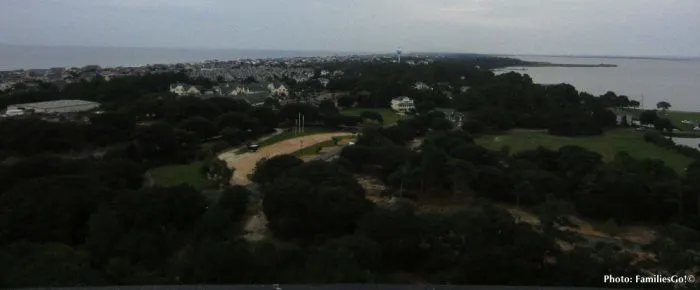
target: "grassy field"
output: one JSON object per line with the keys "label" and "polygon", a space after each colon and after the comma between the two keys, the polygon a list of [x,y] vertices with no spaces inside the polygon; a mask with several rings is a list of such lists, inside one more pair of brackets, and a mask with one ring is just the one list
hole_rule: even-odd
{"label": "grassy field", "polygon": [[673,111],[669,111],[665,113],[660,111],[659,112],[659,116],[666,117],[671,120],[674,125],[681,130],[685,131],[693,129],[694,125],[688,125],[680,122],[684,120],[688,120],[696,124],[700,122],[700,112],[695,112]]}
{"label": "grassy field", "polygon": [[165,187],[174,186],[185,184],[189,185],[197,189],[201,189],[207,187],[211,183],[200,171],[203,162],[194,162],[189,164],[164,166],[150,170],[149,172],[156,186],[161,186]]}
{"label": "grassy field", "polygon": [[294,130],[290,130],[282,133],[278,135],[272,137],[258,144],[260,148],[269,145],[288,139],[299,137],[316,134],[323,133],[333,132],[333,131],[325,128],[317,127],[305,127],[304,132],[300,132],[295,134]]}
{"label": "grassy field", "polygon": [[549,135],[545,133],[533,132],[512,132],[507,134],[495,136],[486,136],[476,139],[476,143],[485,147],[496,150],[508,145],[512,152],[516,152],[530,149],[534,149],[540,146],[551,149],[556,149],[563,146],[570,145],[575,145],[583,147],[601,154],[605,160],[612,160],[617,152],[624,151],[637,158],[651,158],[660,159],[679,173],[683,173],[685,168],[691,163],[691,159],[675,152],[644,141],[641,133],[632,130],[619,129],[608,132],[601,136],[579,137],[562,137]]}
{"label": "grassy field", "polygon": [[[323,142],[310,146],[304,148],[297,151],[293,153],[295,156],[316,155],[319,150],[321,150],[326,147],[331,147],[335,146],[332,139],[327,141]],[[356,138],[353,136],[346,136],[342,137],[338,137],[339,140],[342,140]]]}
{"label": "grassy field", "polygon": [[[666,112],[661,111],[663,110],[658,110],[658,116],[667,118],[678,128],[684,131],[688,130],[692,130],[693,125],[687,125],[680,122],[684,120],[688,120],[694,122],[695,124],[700,123],[700,112],[696,112],[676,111],[671,110]],[[637,116],[641,113],[641,110],[627,109],[624,110],[620,109],[616,109],[615,112],[619,114],[624,114],[628,115]]]}
{"label": "grassy field", "polygon": [[[303,132],[295,133],[293,129],[274,136],[263,141],[258,144],[260,148],[279,142],[285,140],[293,138],[300,137],[322,133],[335,132],[329,129],[318,127],[306,127]],[[238,154],[240,154],[248,152],[247,146],[243,146],[235,152]]]}
{"label": "grassy field", "polygon": [[350,109],[347,109],[340,112],[341,114],[349,116],[360,116],[362,112],[367,111],[377,112],[381,115],[384,122],[384,126],[388,126],[397,123],[400,117],[396,112],[391,109],[385,108],[354,108]]}

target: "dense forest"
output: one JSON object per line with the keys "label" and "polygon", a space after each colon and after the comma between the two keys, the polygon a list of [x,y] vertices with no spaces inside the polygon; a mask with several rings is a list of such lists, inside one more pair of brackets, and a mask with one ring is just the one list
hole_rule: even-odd
{"label": "dense forest", "polygon": [[[335,64],[328,69],[344,69],[346,76],[331,80],[327,90],[350,92],[340,107],[386,107],[393,96],[408,95],[417,98],[417,114],[390,127],[366,126],[354,146],[346,147],[336,161],[304,161],[286,154],[260,163],[251,177],[259,186],[271,236],[258,243],[241,238],[249,204],[259,197],[246,187],[223,184],[216,200],[189,186],[153,187],[144,185],[144,172],[153,167],[210,158],[223,149],[241,145],[279,127],[290,126],[298,113],[304,112],[308,122],[327,127],[358,124],[363,117],[341,116],[335,105],[327,102],[317,107],[306,104],[252,106],[230,98],[173,97],[167,93],[168,84],[179,81],[198,83],[181,74],[146,75],[72,84],[61,90],[50,85],[0,96],[3,104],[71,98],[101,101],[105,113],[86,116],[89,122],[50,122],[29,118],[0,120],[0,182],[0,287],[106,285],[296,283],[400,283],[601,286],[604,274],[683,273],[700,264],[700,158],[681,175],[656,159],[636,159],[623,152],[607,163],[599,154],[573,145],[552,150],[542,148],[521,152],[491,151],[473,142],[480,135],[516,128],[546,129],[550,134],[570,136],[601,134],[618,124],[610,108],[631,106],[627,97],[614,95],[592,96],[567,85],[544,86],[533,83],[529,77],[513,73],[496,76],[485,68],[500,61],[460,60],[413,67],[394,64]],[[659,228],[659,239],[637,251],[612,243],[591,243],[566,228],[572,216],[619,225],[649,225]],[[383,195],[395,197],[390,204],[371,203],[356,176],[373,176],[388,186]],[[446,214],[419,210],[416,203],[426,199],[457,201],[469,206]],[[453,107],[468,115],[462,128],[454,128],[443,114],[431,110],[437,106]],[[523,208],[536,214],[541,225],[535,226],[516,220],[504,207]],[[411,87],[420,80],[436,89],[422,93]],[[654,259],[639,258],[638,251],[654,254]],[[422,140],[416,150],[408,149],[415,140]],[[289,83],[295,89],[312,85]],[[655,135],[646,136],[652,142],[661,143]]]}

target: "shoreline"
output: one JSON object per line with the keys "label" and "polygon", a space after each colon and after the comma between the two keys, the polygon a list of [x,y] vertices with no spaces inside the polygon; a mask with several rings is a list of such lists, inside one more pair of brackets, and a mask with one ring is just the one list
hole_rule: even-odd
{"label": "shoreline", "polygon": [[607,67],[605,68],[612,67],[618,67],[618,65],[616,64],[570,64],[560,63],[540,62],[527,62],[521,67]]}

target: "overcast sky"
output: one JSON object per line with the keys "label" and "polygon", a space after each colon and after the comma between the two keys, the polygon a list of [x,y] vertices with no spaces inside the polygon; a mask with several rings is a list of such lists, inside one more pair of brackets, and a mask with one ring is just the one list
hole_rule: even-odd
{"label": "overcast sky", "polygon": [[700,56],[700,0],[67,0],[0,0],[0,43],[56,45],[215,48],[354,51],[359,52],[390,52],[400,46],[406,51],[466,52],[524,54],[548,54]]}

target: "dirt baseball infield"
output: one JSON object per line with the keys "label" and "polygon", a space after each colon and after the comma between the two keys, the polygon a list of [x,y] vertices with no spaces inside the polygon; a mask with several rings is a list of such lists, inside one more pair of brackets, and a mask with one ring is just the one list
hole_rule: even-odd
{"label": "dirt baseball infield", "polygon": [[351,135],[350,133],[342,132],[336,133],[326,133],[306,136],[284,140],[261,148],[256,152],[250,152],[238,155],[230,153],[225,153],[219,156],[222,160],[226,161],[229,166],[235,168],[234,176],[232,180],[233,184],[240,185],[248,185],[250,182],[247,176],[253,172],[258,161],[264,158],[268,158],[284,154],[289,154],[306,147],[330,140],[334,137]]}

